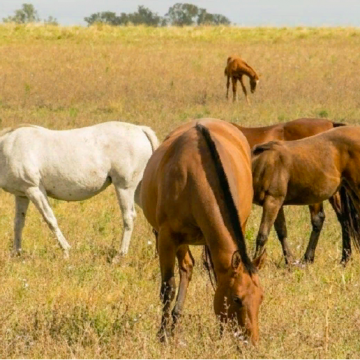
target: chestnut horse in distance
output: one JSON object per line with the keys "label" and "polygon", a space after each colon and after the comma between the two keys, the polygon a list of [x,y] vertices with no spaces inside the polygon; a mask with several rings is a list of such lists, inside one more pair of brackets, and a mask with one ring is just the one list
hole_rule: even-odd
{"label": "chestnut horse in distance", "polygon": [[[272,141],[254,147],[252,160],[254,193],[254,202],[264,207],[258,235],[256,241],[256,254],[262,252],[267,240],[271,227],[277,220],[279,212],[283,205],[307,205],[319,203],[332,197],[339,190],[340,195],[339,220],[342,226],[353,240],[355,245],[359,250],[360,244],[360,226],[359,222],[360,200],[360,127],[346,126],[333,129],[320,134],[296,141]],[[343,260],[346,264],[351,254],[350,240],[347,248],[343,249]]]}
{"label": "chestnut horse in distance", "polygon": [[[281,123],[269,126],[261,127],[243,127],[235,123],[232,124],[239,128],[247,139],[251,148],[259,144],[274,140],[285,141],[292,141],[312,136],[337,127],[346,125],[345,124],[331,121],[326,119],[316,118],[301,118],[284,123]],[[315,251],[325,218],[323,203],[309,205],[310,215],[312,227],[309,243],[303,258],[303,262],[314,262]],[[282,247],[286,263],[292,262],[293,257],[287,242],[287,230],[285,217],[283,207],[281,207],[276,218],[274,225],[276,232]],[[346,262],[350,244],[350,239],[346,228],[342,226],[343,244],[343,249],[342,262]],[[340,199],[338,193],[329,199],[331,204],[335,211],[341,225],[342,225],[340,207]]]}
{"label": "chestnut horse in distance", "polygon": [[228,56],[227,63],[224,73],[227,78],[227,89],[226,98],[228,99],[229,90],[230,84],[230,77],[232,82],[233,98],[233,102],[237,101],[237,80],[239,80],[247,102],[250,105],[250,101],[248,97],[246,88],[243,81],[243,76],[245,75],[249,77],[250,81],[250,87],[251,93],[254,93],[257,85],[259,81],[259,77],[253,68],[244,61],[244,60],[237,56]]}
{"label": "chestnut horse in distance", "polygon": [[174,272],[176,256],[179,264],[180,281],[175,306],[172,312],[172,333],[183,308],[188,285],[191,279],[194,262],[188,245],[206,245],[217,283],[214,301],[214,310],[223,322],[235,318],[240,326],[244,326],[253,343],[258,341],[258,311],[263,298],[263,291],[259,283],[257,271],[264,259],[264,254],[252,262],[248,257],[243,233],[247,219],[251,210],[253,196],[251,166],[251,154],[249,145],[242,133],[229,123],[214,119],[202,119],[182,125],[170,134],[150,158],[144,173],[141,192],[141,201],[145,216],[157,234],[157,248],[159,256],[162,281],[160,296],[164,305],[160,329],[158,335],[161,341],[166,341],[168,334],[167,328],[170,323],[170,307],[176,293]]}

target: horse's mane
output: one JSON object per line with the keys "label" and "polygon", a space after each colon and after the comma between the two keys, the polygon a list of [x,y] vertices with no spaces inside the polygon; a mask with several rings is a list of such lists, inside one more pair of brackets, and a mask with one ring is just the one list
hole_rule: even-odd
{"label": "horse's mane", "polygon": [[256,144],[252,150],[252,155],[257,155],[261,153],[269,150],[273,150],[275,147],[275,146],[283,144],[281,143],[283,142],[276,140],[262,144],[257,145]]}
{"label": "horse's mane", "polygon": [[253,71],[256,76],[257,78],[258,76],[255,70],[247,63],[243,60],[242,60],[245,66],[247,67],[252,71]]}
{"label": "horse's mane", "polygon": [[237,248],[238,248],[244,268],[250,275],[257,272],[257,271],[247,254],[246,248],[246,244],[239,217],[239,213],[232,195],[229,182],[214,141],[211,136],[209,129],[205,126],[197,122],[196,128],[203,136],[210,152],[215,166],[217,175],[219,179],[220,185],[224,195],[225,204],[226,204],[231,225],[235,236]]}
{"label": "horse's mane", "polygon": [[29,127],[40,128],[39,126],[30,124],[20,124],[13,127],[8,127],[1,130],[0,131],[0,137],[1,137],[14,131],[17,129],[25,127]]}

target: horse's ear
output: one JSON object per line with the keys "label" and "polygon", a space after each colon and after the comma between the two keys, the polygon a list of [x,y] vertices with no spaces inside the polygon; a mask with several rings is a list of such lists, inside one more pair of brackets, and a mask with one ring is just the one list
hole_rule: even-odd
{"label": "horse's ear", "polygon": [[237,270],[241,262],[241,256],[239,250],[237,250],[233,253],[232,258],[232,262],[231,260],[232,268],[235,270]]}
{"label": "horse's ear", "polygon": [[267,253],[265,248],[264,250],[258,257],[253,260],[253,264],[259,271],[264,265],[267,257]]}

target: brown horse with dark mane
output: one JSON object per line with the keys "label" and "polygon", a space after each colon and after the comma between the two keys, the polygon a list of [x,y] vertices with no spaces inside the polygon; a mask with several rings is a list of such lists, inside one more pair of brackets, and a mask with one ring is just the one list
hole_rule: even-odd
{"label": "brown horse with dark mane", "polygon": [[229,123],[214,119],[202,119],[181,126],[171,133],[150,159],[144,173],[141,192],[141,200],[145,216],[157,233],[157,248],[159,256],[162,281],[161,290],[161,298],[164,305],[159,336],[162,341],[166,340],[168,334],[167,329],[170,322],[170,307],[175,295],[175,282],[174,269],[176,256],[179,264],[180,282],[175,306],[172,312],[173,330],[183,308],[188,285],[191,279],[194,262],[188,245],[207,245],[217,282],[214,301],[214,310],[223,322],[233,318],[243,327],[254,343],[258,340],[258,311],[263,298],[263,291],[259,283],[257,270],[264,258],[263,254],[252,262],[247,255],[243,231],[252,206],[252,195],[251,152],[245,137]]}
{"label": "brown horse with dark mane", "polygon": [[[264,207],[258,235],[256,241],[256,250],[255,255],[262,252],[268,237],[269,231],[276,220],[283,205],[306,205],[318,203],[331,198],[339,189],[340,203],[338,210],[338,218],[343,228],[353,240],[356,247],[360,247],[360,226],[359,222],[360,198],[360,127],[346,126],[327,131],[323,133],[300,140],[292,141],[273,141],[253,147],[252,163],[254,191],[254,202]],[[350,239],[348,244],[344,244],[343,260],[346,264],[351,254]]]}
{"label": "brown horse with dark mane", "polygon": [[243,81],[243,75],[248,76],[250,80],[250,87],[251,93],[254,93],[257,85],[259,81],[259,77],[253,68],[244,61],[244,60],[237,56],[229,56],[227,60],[227,64],[224,73],[227,78],[227,85],[226,83],[227,89],[226,97],[228,100],[228,96],[230,84],[230,78],[232,82],[233,97],[233,101],[237,101],[237,80],[239,80],[247,102],[250,105],[250,101],[248,97],[246,88]]}
{"label": "brown horse with dark mane", "polygon": [[[244,134],[252,148],[256,145],[270,141],[276,140],[283,141],[292,141],[312,136],[340,126],[344,126],[344,123],[333,122],[327,119],[311,118],[302,118],[283,123],[268,126],[262,127],[243,127],[233,123]],[[309,262],[314,262],[315,251],[325,218],[323,203],[315,204],[309,205],[310,215],[312,227],[309,243],[302,261]],[[283,249],[285,260],[288,263],[292,261],[293,257],[287,242],[287,230],[285,217],[283,207],[281,207],[274,224],[278,237]],[[343,240],[343,252],[342,261],[346,262],[350,242],[349,235],[346,228],[342,228]],[[341,224],[344,224],[341,220],[340,203],[340,199],[338,193],[329,199],[334,209]]]}

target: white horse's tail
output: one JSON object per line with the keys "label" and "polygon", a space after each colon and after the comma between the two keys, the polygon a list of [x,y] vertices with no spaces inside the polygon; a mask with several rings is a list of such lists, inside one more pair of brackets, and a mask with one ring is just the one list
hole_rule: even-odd
{"label": "white horse's tail", "polygon": [[159,141],[155,133],[150,127],[144,126],[140,126],[143,131],[147,137],[151,145],[153,153],[156,149],[157,149],[159,145]]}

